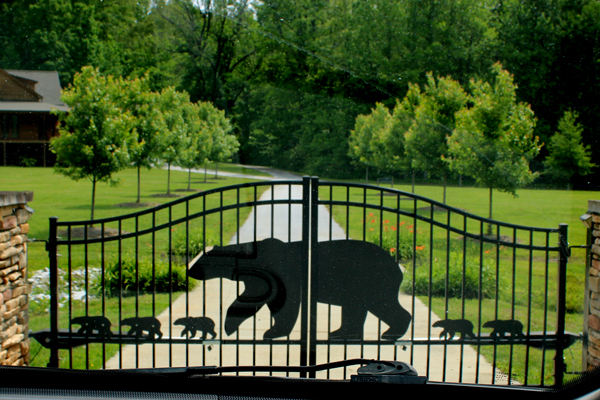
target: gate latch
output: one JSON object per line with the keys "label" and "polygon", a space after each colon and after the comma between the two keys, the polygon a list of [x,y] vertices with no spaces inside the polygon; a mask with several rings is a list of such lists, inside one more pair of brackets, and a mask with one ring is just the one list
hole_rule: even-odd
{"label": "gate latch", "polygon": [[418,376],[418,372],[410,365],[406,363],[397,361],[375,361],[361,367],[357,370],[358,375],[351,375],[351,381],[354,382],[392,383],[399,384],[424,384],[428,381],[426,376]]}

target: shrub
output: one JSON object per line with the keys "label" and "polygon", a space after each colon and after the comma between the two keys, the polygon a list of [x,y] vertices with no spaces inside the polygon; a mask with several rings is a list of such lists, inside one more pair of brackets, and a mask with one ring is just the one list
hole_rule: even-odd
{"label": "shrub", "polygon": [[[449,298],[463,298],[463,259],[461,255],[456,253],[452,253],[450,259],[448,270],[448,286],[446,289],[446,265],[437,263],[433,263],[432,274],[430,279],[428,265],[422,265],[416,268],[415,281],[415,295],[429,296],[429,282],[431,278],[431,296],[436,297],[446,297],[446,291]],[[472,258],[467,258],[464,270],[465,279],[464,290],[464,299],[475,299],[479,297],[479,287],[480,263],[478,259]],[[495,271],[490,260],[484,260],[481,270],[482,281],[481,284],[483,298],[490,298],[495,295],[496,283]],[[413,275],[412,271],[408,270],[404,275],[404,280],[402,288],[407,294],[412,294],[413,284]]]}
{"label": "shrub", "polygon": [[[194,257],[203,251],[203,232],[201,228],[189,229],[189,244],[187,246],[185,226],[179,226],[175,232],[171,247],[171,252],[173,255],[185,257],[187,249],[187,255]],[[206,246],[211,246],[217,244],[218,240],[213,231],[206,229]]]}
{"label": "shrub", "polygon": [[[156,261],[155,266],[155,280],[152,279],[152,262],[144,260],[138,261],[138,277],[136,282],[135,260],[131,259],[123,259],[121,263],[122,273],[122,282],[121,287],[125,296],[139,290],[140,293],[147,293],[156,290],[156,292],[182,291],[188,289],[186,285],[186,271],[184,265],[176,264],[172,264],[171,271],[169,275],[169,264],[165,261]],[[117,261],[108,265],[106,269],[105,280],[105,287],[107,295],[112,296],[119,296],[119,262]],[[189,279],[189,289],[192,289],[197,282],[193,279]]]}
{"label": "shrub", "polygon": [[34,158],[22,156],[20,158],[20,162],[23,167],[27,167],[27,168],[36,166],[37,160]]}

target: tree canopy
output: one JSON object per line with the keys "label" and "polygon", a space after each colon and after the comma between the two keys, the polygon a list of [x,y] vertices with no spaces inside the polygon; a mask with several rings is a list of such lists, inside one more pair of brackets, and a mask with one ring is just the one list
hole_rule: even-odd
{"label": "tree canopy", "polygon": [[[425,91],[430,84],[428,74],[458,82],[467,92],[470,79],[486,82],[496,77],[490,66],[499,61],[513,76],[516,100],[530,105],[537,118],[533,134],[549,144],[565,111],[576,108],[584,147],[595,143],[594,131],[600,124],[600,84],[595,77],[600,75],[600,6],[596,0],[506,1],[495,3],[466,0],[443,2],[438,0],[376,1],[327,0],[209,1],[177,0],[173,1],[29,0],[2,2],[0,16],[0,68],[9,69],[58,70],[64,87],[73,82],[75,74],[85,65],[92,65],[105,75],[144,78],[152,93],[168,88],[189,94],[191,101],[210,101],[227,116],[240,143],[239,158],[242,162],[261,163],[329,177],[358,177],[364,169],[352,163],[348,141],[358,115],[365,115],[380,102],[394,115],[395,104],[408,94],[412,83]],[[551,147],[544,147],[534,159],[531,167],[539,173]],[[419,122],[413,131],[413,137],[434,132],[441,137],[441,131],[426,129]],[[435,106],[421,108],[418,120],[430,120]],[[600,157],[591,147],[590,162],[598,164]],[[414,140],[394,142],[414,148]],[[420,161],[416,161],[415,168],[432,170]]]}
{"label": "tree canopy", "polygon": [[135,120],[129,111],[122,109],[116,100],[123,95],[126,86],[122,79],[102,76],[96,68],[84,67],[81,72],[75,75],[73,84],[63,92],[62,98],[70,107],[70,113],[60,113],[60,136],[53,138],[51,142],[51,149],[57,156],[56,171],[74,180],[89,179],[92,183],[91,219],[94,219],[95,191],[97,182],[108,182],[115,185],[119,182],[113,179],[113,174],[131,165],[131,153],[137,151],[138,145],[135,128]]}

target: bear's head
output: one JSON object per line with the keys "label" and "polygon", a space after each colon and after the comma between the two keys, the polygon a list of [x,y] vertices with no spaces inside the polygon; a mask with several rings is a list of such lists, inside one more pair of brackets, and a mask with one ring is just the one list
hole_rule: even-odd
{"label": "bear's head", "polygon": [[202,255],[192,266],[189,271],[189,276],[198,280],[207,280],[215,278],[220,278],[235,279],[234,274],[234,270],[238,264],[237,259],[247,259],[256,258],[257,254],[255,242],[224,246],[215,246],[209,251]]}

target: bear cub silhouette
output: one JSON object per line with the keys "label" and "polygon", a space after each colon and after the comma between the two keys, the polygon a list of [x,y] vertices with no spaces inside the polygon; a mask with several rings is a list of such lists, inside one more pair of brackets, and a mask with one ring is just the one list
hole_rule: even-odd
{"label": "bear cub silhouette", "polygon": [[[342,307],[342,321],[339,329],[329,334],[329,339],[362,339],[367,312],[371,312],[390,327],[380,338],[387,340],[396,340],[405,334],[411,321],[411,315],[399,303],[398,296],[403,274],[397,262],[382,248],[372,243],[350,240],[335,240],[318,243],[316,276],[317,286],[314,296],[318,302]],[[189,277],[200,280],[223,278],[244,282],[244,291],[231,305],[228,309],[225,321],[225,331],[227,335],[233,334],[245,320],[255,315],[263,305],[267,305],[274,321],[273,326],[263,334],[265,339],[284,337],[290,334],[297,320],[302,298],[302,284],[305,274],[302,264],[303,256],[303,242],[285,243],[276,239],[266,239],[261,241],[221,247],[217,246],[199,258],[189,270]]]}
{"label": "bear cub silhouette", "polygon": [[110,331],[111,323],[106,317],[100,316],[82,316],[80,317],[76,317],[71,319],[71,324],[81,325],[81,328],[77,332],[78,335],[82,335],[88,337],[93,335],[93,331],[96,330],[99,337],[110,337],[112,333],[111,329]]}
{"label": "bear cub silhouette", "polygon": [[436,327],[440,327],[444,329],[440,334],[439,338],[449,336],[448,338],[449,340],[453,339],[456,332],[458,332],[461,334],[460,339],[463,339],[467,337],[475,338],[475,334],[473,332],[473,324],[468,320],[464,319],[460,319],[454,320],[447,319],[445,320],[440,320],[436,322],[431,326]]}
{"label": "bear cub silhouette", "polygon": [[138,339],[142,337],[143,331],[148,331],[148,340],[154,340],[155,334],[161,340],[163,333],[160,331],[161,325],[160,321],[153,317],[134,317],[132,318],[127,318],[122,320],[120,324],[122,326],[132,326],[128,333],[128,336],[132,336],[135,334]]}
{"label": "bear cub silhouette", "polygon": [[183,317],[185,318],[180,318],[175,321],[173,325],[183,325],[184,327],[183,331],[181,332],[181,336],[185,336],[189,331],[190,335],[191,333],[190,338],[194,338],[198,330],[202,332],[201,340],[205,340],[207,338],[207,334],[211,334],[211,339],[214,339],[217,335],[214,329],[215,325],[214,321],[208,317]]}
{"label": "bear cub silhouette", "polygon": [[521,322],[517,320],[496,320],[487,322],[482,326],[485,328],[493,328],[493,330],[490,334],[491,338],[505,337],[505,334],[510,334],[514,338],[521,337],[519,338],[524,338],[523,330],[523,326]]}

